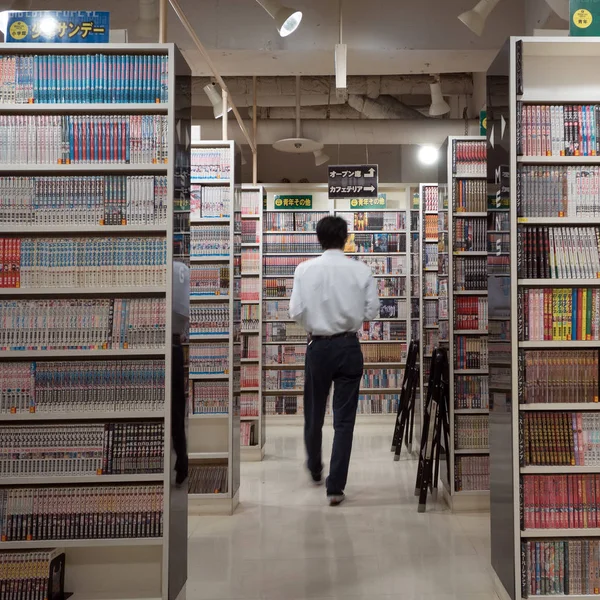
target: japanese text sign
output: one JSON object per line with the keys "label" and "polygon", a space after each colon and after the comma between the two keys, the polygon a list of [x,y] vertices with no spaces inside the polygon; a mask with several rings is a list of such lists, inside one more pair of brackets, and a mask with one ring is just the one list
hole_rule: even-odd
{"label": "japanese text sign", "polygon": [[355,210],[378,209],[383,209],[387,207],[387,198],[386,194],[379,194],[378,198],[363,198],[359,199],[355,198],[350,200],[350,209]]}
{"label": "japanese text sign", "polygon": [[329,199],[337,199],[378,198],[378,165],[350,165],[342,166],[338,165],[328,167],[329,179]]}
{"label": "japanese text sign", "polygon": [[9,11],[5,38],[6,42],[19,43],[109,43],[110,12],[83,11]]}
{"label": "japanese text sign", "polygon": [[275,195],[274,200],[274,210],[312,210],[312,195]]}
{"label": "japanese text sign", "polygon": [[570,36],[600,36],[600,0],[570,0]]}

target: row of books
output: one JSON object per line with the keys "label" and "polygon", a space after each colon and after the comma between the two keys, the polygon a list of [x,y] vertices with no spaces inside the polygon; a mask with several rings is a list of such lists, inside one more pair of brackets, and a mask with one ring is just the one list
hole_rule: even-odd
{"label": "row of books", "polygon": [[262,214],[263,204],[263,199],[258,191],[248,190],[242,190],[241,202],[242,216],[254,216]]}
{"label": "row of books", "polygon": [[254,393],[242,393],[240,397],[240,417],[259,417],[259,411],[260,397],[255,391]]}
{"label": "row of books", "polygon": [[300,370],[267,370],[264,374],[264,390],[292,390],[302,392],[304,387],[304,366]]}
{"label": "row of books", "polygon": [[303,366],[305,360],[307,345],[287,345],[269,345],[264,347],[264,359],[265,365],[280,365]]}
{"label": "row of books", "polygon": [[421,201],[422,205],[426,212],[438,212],[438,190],[437,186],[424,186],[423,188]]}
{"label": "row of books", "polygon": [[5,350],[135,348],[159,348],[165,344],[165,298],[128,298],[124,299],[91,299],[9,300],[0,301],[0,349]]}
{"label": "row of books", "polygon": [[353,258],[367,265],[371,270],[373,275],[406,275],[406,261],[404,257],[396,256],[354,256]]}
{"label": "row of books", "polygon": [[277,234],[265,234],[263,249],[264,253],[300,253],[305,254],[316,253],[320,253],[322,250],[321,246],[316,237],[311,235]]}
{"label": "row of books", "polygon": [[383,391],[387,388],[399,388],[402,384],[404,374],[403,369],[389,368],[368,368],[364,369],[361,381],[361,387],[367,389],[381,388]]}
{"label": "row of books", "polygon": [[189,468],[188,489],[188,494],[225,494],[228,490],[228,469],[227,465],[209,465],[191,464]]}
{"label": "row of books", "polygon": [[463,179],[455,179],[454,184],[454,213],[469,212],[480,212],[485,213],[487,210],[487,181],[483,180]]}
{"label": "row of books", "polygon": [[400,396],[399,394],[360,394],[357,409],[357,414],[393,414],[397,413]]}
{"label": "row of books", "polygon": [[599,402],[599,356],[597,350],[583,350],[557,351],[529,350],[520,352],[519,359],[520,400],[522,404],[542,403],[586,403]]}
{"label": "row of books", "polygon": [[185,233],[189,234],[190,229],[189,216],[187,213],[174,212],[173,217],[173,230],[175,234],[180,233]]}
{"label": "row of books", "polygon": [[469,140],[467,141],[455,141],[452,155],[453,167],[453,174],[461,176],[485,176],[487,168],[486,155],[486,141],[477,141]]}
{"label": "row of books", "polygon": [[426,214],[424,217],[424,226],[425,236],[426,240],[437,240],[439,228],[438,227],[438,217],[435,215]]}
{"label": "row of books", "polygon": [[595,156],[600,150],[600,133],[597,129],[600,125],[600,118],[598,114],[600,107],[596,105],[530,105],[521,104],[518,114],[517,135],[518,153],[527,156]]}
{"label": "row of books", "polygon": [[363,323],[362,327],[358,332],[359,339],[365,341],[405,341],[407,338],[407,324],[405,320],[394,322],[373,322]]}
{"label": "row of books", "polygon": [[449,229],[448,225],[449,221],[449,213],[445,204],[444,209],[438,213],[437,218],[437,226],[440,234],[448,231]]}
{"label": "row of books", "polygon": [[228,335],[230,328],[230,313],[228,304],[224,303],[212,304],[203,303],[199,305],[194,305],[190,306],[189,321],[190,335],[192,338],[196,337],[216,335]]}
{"label": "row of books", "polygon": [[488,377],[479,375],[467,375],[463,376],[456,376],[454,380],[454,405],[455,409],[487,409],[489,406],[489,392]]}
{"label": "row of books", "polygon": [[519,168],[517,182],[518,188],[517,205],[519,217],[596,217],[600,215],[600,166],[594,165],[579,166],[571,165],[536,166],[530,165],[523,165]]}
{"label": "row of books", "polygon": [[72,487],[21,487],[0,489],[0,539],[7,541],[65,540],[74,539],[161,538],[163,530],[163,483],[159,485],[82,486]]}
{"label": "row of books", "polygon": [[166,103],[168,88],[168,56],[148,54],[37,54],[0,56],[0,104],[27,104],[31,103],[50,104],[75,103]]}
{"label": "row of books", "polygon": [[256,244],[260,243],[261,239],[261,232],[259,231],[258,224],[257,220],[244,220],[241,222],[242,244]]}
{"label": "row of books", "polygon": [[283,279],[263,278],[263,298],[281,298],[290,297],[293,289],[293,279],[287,278]]}
{"label": "row of books", "polygon": [[594,413],[569,412],[554,412],[548,413],[527,412],[519,414],[521,431],[520,442],[522,446],[520,454],[522,465],[565,465],[598,466],[600,462],[600,442],[597,438],[597,432],[600,427],[600,417]]}
{"label": "row of books", "polygon": [[600,476],[595,474],[556,475],[523,475],[521,483],[522,500],[521,529],[581,529],[598,527],[597,513],[599,509]]}
{"label": "row of books", "polygon": [[594,596],[600,589],[600,539],[583,539],[553,540],[528,540],[521,543],[521,574],[522,588],[521,593],[524,599],[535,596],[565,596],[580,594]]}
{"label": "row of books", "polygon": [[413,237],[414,240],[418,240],[420,229],[420,216],[418,210],[412,210],[410,214],[410,232],[414,232],[416,237]]}
{"label": "row of books", "polygon": [[231,152],[229,147],[225,148],[197,148],[191,147],[191,184],[200,183],[204,180],[227,180],[230,178],[231,166]]}
{"label": "row of books", "polygon": [[393,253],[406,252],[406,234],[388,233],[371,234],[369,233],[350,233],[347,239],[344,251],[348,253]]}
{"label": "row of books", "polygon": [[258,248],[252,248],[248,249],[243,249],[241,253],[241,269],[242,275],[255,275],[260,274],[261,268],[261,255]]}
{"label": "row of books", "polygon": [[61,577],[64,573],[65,559],[64,550],[59,549],[18,552],[0,552],[0,596],[8,600],[54,600],[49,594],[49,590],[61,592]]}
{"label": "row of books", "polygon": [[454,341],[455,369],[463,370],[468,369],[488,369],[488,342],[487,337],[481,337],[456,335]]}
{"label": "row of books", "polygon": [[240,445],[243,447],[255,446],[258,442],[258,423],[249,421],[247,422],[242,422],[240,425]]}
{"label": "row of books", "polygon": [[260,355],[261,349],[261,339],[259,336],[251,335],[242,335],[241,338],[241,358],[250,359],[258,359]]}
{"label": "row of books", "polygon": [[230,269],[228,265],[191,265],[190,270],[190,293],[191,297],[210,296],[220,296],[225,298],[229,295],[230,283]]}
{"label": "row of books", "polygon": [[192,185],[190,193],[190,221],[209,218],[228,218],[231,214],[231,188],[228,186],[208,186]]}
{"label": "row of books", "polygon": [[165,284],[167,247],[165,238],[155,237],[110,237],[44,238],[12,238],[0,238],[0,288],[35,288],[58,287],[95,288],[111,286],[160,286]]}
{"label": "row of books", "polygon": [[164,422],[120,422],[114,423],[57,425],[53,424],[15,425],[0,427],[0,473],[7,477],[28,477],[42,474],[50,476],[127,474],[136,473],[158,473],[163,471]]}
{"label": "row of books", "polygon": [[0,221],[9,224],[66,225],[127,225],[166,224],[167,206],[167,176],[127,176],[115,175],[89,176],[50,176],[0,177]]}
{"label": "row of books", "polygon": [[306,342],[307,336],[306,332],[302,326],[295,323],[264,323],[264,336],[265,342]]}
{"label": "row of books", "polygon": [[164,392],[165,370],[164,360],[138,360],[108,361],[15,362],[0,362],[0,415],[34,413],[42,414],[86,412],[158,411],[164,409]]}
{"label": "row of books", "polygon": [[300,415],[304,414],[304,401],[302,395],[298,396],[281,395],[277,396],[270,396],[265,399],[265,415]]}
{"label": "row of books", "polygon": [[423,265],[427,268],[436,268],[438,263],[438,249],[437,245],[431,244],[425,244],[423,250]]}
{"label": "row of books", "polygon": [[380,277],[376,279],[377,291],[379,298],[389,298],[406,297],[406,278],[391,277],[389,278]]}
{"label": "row of books", "polygon": [[382,231],[400,231],[406,229],[406,214],[404,211],[394,212],[369,211],[365,212],[361,211],[355,211],[351,212],[336,212],[336,216],[343,218],[348,223],[348,230],[352,232],[373,231],[373,232]]}
{"label": "row of books", "polygon": [[485,291],[487,288],[487,259],[484,257],[454,257],[454,291],[474,291],[481,290]]}
{"label": "row of books", "polygon": [[283,321],[289,320],[289,300],[267,300],[263,302],[263,321],[276,321],[278,320]]}
{"label": "row of books", "polygon": [[521,251],[519,267],[519,278],[547,278],[551,279],[570,278],[596,278],[600,273],[600,228],[596,227],[522,227],[519,232],[518,239],[518,245]]}
{"label": "row of books", "polygon": [[487,297],[471,297],[457,296],[455,302],[454,327],[456,331],[467,330],[487,331],[488,323],[488,304]]}
{"label": "row of books", "polygon": [[225,381],[204,382],[190,381],[189,406],[189,412],[194,415],[211,414],[227,414],[229,411],[229,383]]}
{"label": "row of books", "polygon": [[4,164],[85,164],[162,164],[168,161],[168,121],[166,115],[76,115],[0,115],[0,161]]}
{"label": "row of books", "polygon": [[190,228],[190,252],[192,258],[213,257],[229,257],[231,248],[230,241],[230,228],[227,226],[211,225],[209,226],[199,226]]}
{"label": "row of books", "polygon": [[263,275],[270,277],[293,277],[296,267],[310,258],[305,256],[293,256],[271,257],[268,256],[263,258]]}
{"label": "row of books", "polygon": [[489,456],[465,456],[457,455],[455,458],[455,471],[454,475],[455,491],[485,491],[490,489]]}
{"label": "row of books", "polygon": [[439,317],[438,306],[434,301],[429,301],[424,303],[423,308],[423,325],[426,327],[437,327],[439,322]]}
{"label": "row of books", "polygon": [[487,222],[485,218],[461,218],[457,217],[454,224],[454,230],[453,251],[486,251],[487,231]]}
{"label": "row of books", "polygon": [[455,415],[454,435],[455,449],[488,449],[488,415]]}
{"label": "row of books", "polygon": [[425,272],[423,279],[423,291],[424,297],[437,297],[439,290],[438,277],[437,273],[431,272]]}
{"label": "row of books", "polygon": [[546,288],[544,289],[519,289],[518,297],[519,305],[519,313],[522,319],[522,334],[521,341],[532,340],[536,341],[543,340],[569,341],[576,340],[600,340],[600,289],[594,288]]}
{"label": "row of books", "polygon": [[241,327],[242,331],[254,331],[258,329],[260,322],[260,305],[241,305]]}
{"label": "row of books", "polygon": [[488,255],[487,263],[488,273],[490,275],[506,275],[510,274],[510,256],[496,256]]}
{"label": "row of books", "polygon": [[260,280],[257,278],[250,278],[246,277],[241,280],[241,301],[253,301],[260,302],[260,290],[261,292]]}
{"label": "row of books", "polygon": [[190,248],[190,236],[189,232],[185,233],[173,233],[173,253],[174,259],[185,264],[189,267],[190,259],[189,260]]}
{"label": "row of books", "polygon": [[265,211],[263,214],[263,227],[265,232],[274,232],[291,233],[299,231],[308,231],[312,232],[316,231],[316,226],[319,220],[329,215],[329,212],[323,211],[314,211],[310,212],[304,211]]}
{"label": "row of books", "polygon": [[225,375],[229,373],[229,343],[217,342],[212,343],[196,344],[190,345],[189,356],[189,369],[190,375]]}
{"label": "row of books", "polygon": [[382,343],[378,344],[364,344],[362,347],[363,358],[365,363],[401,363],[405,361],[406,357],[406,344],[401,344]]}
{"label": "row of books", "polygon": [[259,387],[260,381],[260,373],[258,365],[254,365],[242,364],[241,367],[241,373],[240,382],[242,390],[250,388],[255,388]]}

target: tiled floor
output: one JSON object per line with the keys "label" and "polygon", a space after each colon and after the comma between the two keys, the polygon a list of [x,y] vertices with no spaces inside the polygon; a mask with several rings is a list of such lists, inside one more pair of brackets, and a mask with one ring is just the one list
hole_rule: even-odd
{"label": "tiled floor", "polygon": [[[453,515],[439,507],[429,508],[426,514],[418,514],[414,494],[416,461],[410,460],[394,463],[390,451],[391,426],[359,425],[356,432],[346,502],[341,507],[331,508],[326,505],[324,489],[311,487],[303,468],[302,428],[298,426],[270,427],[268,431],[267,457],[263,463],[242,463],[241,505],[233,517],[194,517],[190,519],[188,600],[261,599],[292,600],[310,599],[393,600],[498,600],[493,588],[489,565],[489,517],[482,514]],[[331,446],[331,426],[326,426],[324,449]]]}

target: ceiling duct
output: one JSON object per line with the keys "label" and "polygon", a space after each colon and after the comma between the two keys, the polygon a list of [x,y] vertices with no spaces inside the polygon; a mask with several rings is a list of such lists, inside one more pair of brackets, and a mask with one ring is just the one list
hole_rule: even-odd
{"label": "ceiling duct", "polygon": [[417,110],[406,105],[391,96],[383,95],[374,100],[364,96],[350,95],[348,98],[348,105],[362,114],[368,119],[423,119],[426,117]]}

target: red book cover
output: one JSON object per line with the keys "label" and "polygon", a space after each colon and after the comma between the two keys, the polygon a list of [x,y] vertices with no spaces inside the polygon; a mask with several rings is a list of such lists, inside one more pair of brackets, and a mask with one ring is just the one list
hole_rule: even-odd
{"label": "red book cover", "polygon": [[583,291],[581,287],[577,291],[577,335],[576,339],[579,340],[585,339],[582,336],[582,313]]}
{"label": "red book cover", "polygon": [[6,262],[5,245],[8,241],[5,239],[0,239],[0,288],[6,287],[5,276],[6,266]]}

